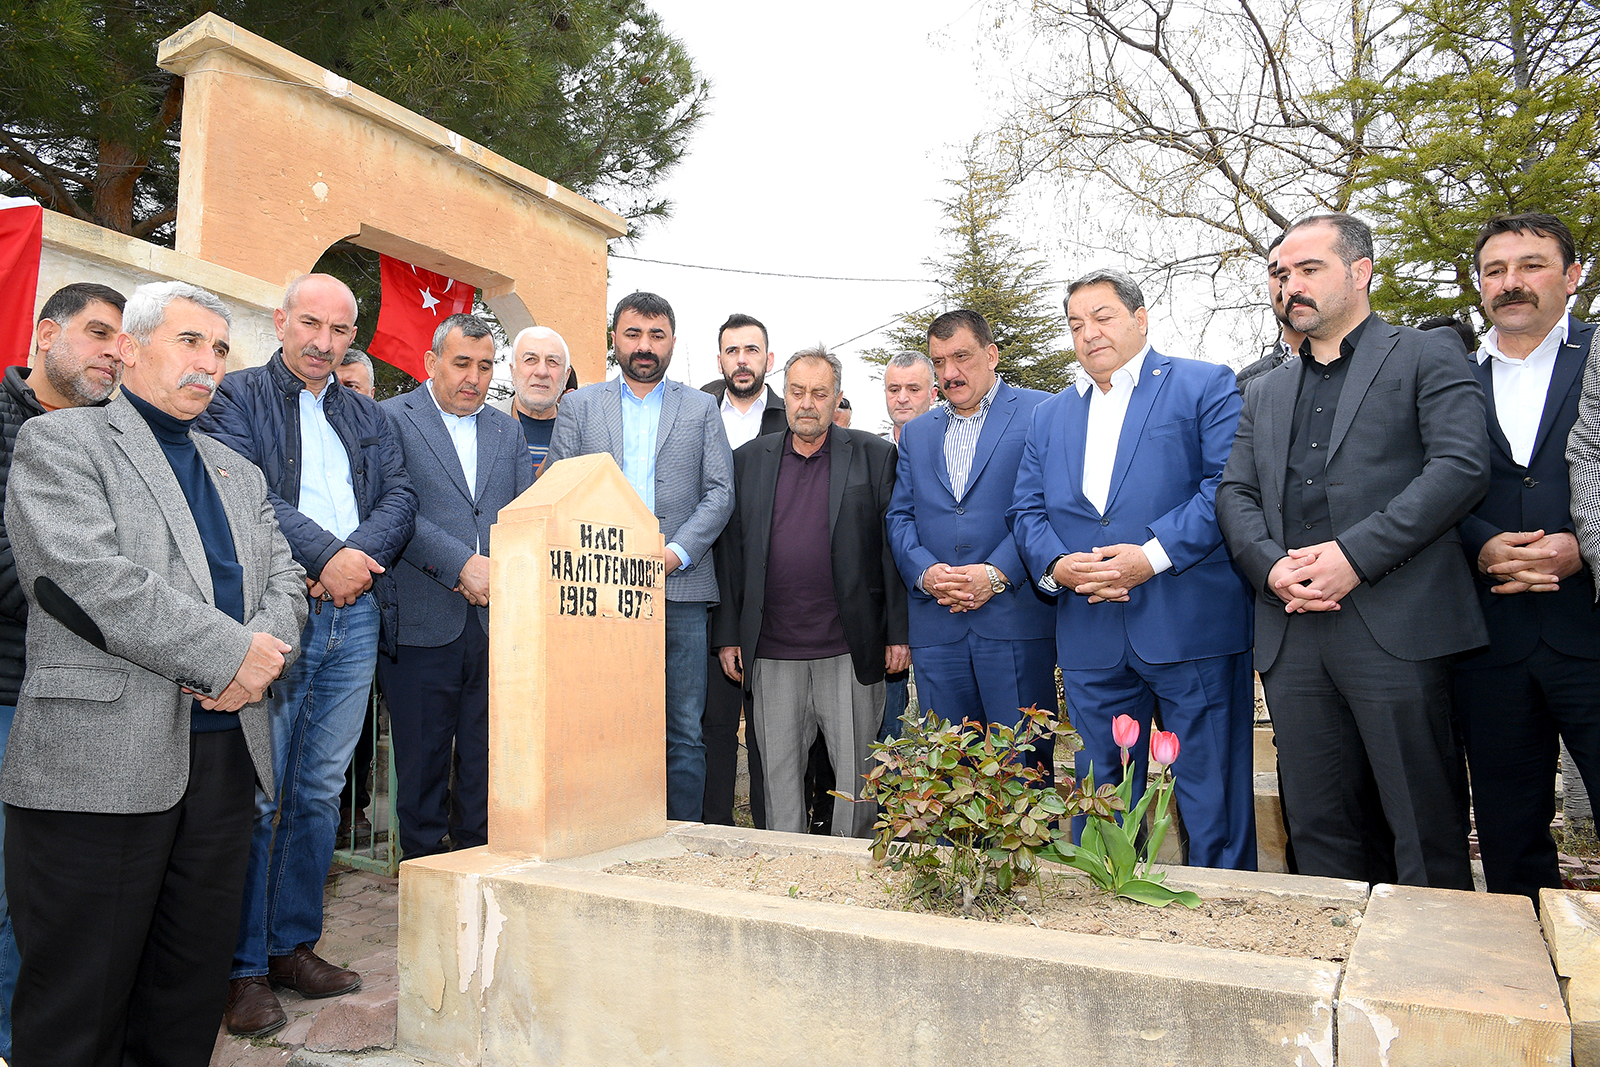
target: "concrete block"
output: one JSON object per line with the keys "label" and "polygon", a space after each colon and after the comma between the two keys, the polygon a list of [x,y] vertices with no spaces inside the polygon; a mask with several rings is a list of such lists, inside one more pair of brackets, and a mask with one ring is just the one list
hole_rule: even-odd
{"label": "concrete block", "polygon": [[1600,893],[1545,889],[1540,892],[1540,922],[1571,1020],[1574,1067],[1600,1067]]}
{"label": "concrete block", "polygon": [[1253,781],[1257,842],[1257,865],[1259,870],[1276,873],[1287,873],[1286,849],[1288,837],[1283,815],[1276,771],[1263,772],[1258,768]]}
{"label": "concrete block", "polygon": [[1272,726],[1256,726],[1253,731],[1253,770],[1257,773],[1277,774],[1277,754]]}
{"label": "concrete block", "polygon": [[1571,1029],[1530,902],[1525,897],[1382,885],[1374,888],[1346,968],[1337,1011],[1338,1067],[1499,1067],[1564,1066],[1572,1062]]}

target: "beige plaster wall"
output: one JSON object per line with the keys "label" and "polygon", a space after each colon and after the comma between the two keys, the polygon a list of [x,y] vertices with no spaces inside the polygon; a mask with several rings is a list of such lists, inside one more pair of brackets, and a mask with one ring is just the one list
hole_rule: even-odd
{"label": "beige plaster wall", "polygon": [[67,283],[89,281],[107,285],[127,295],[143,283],[178,279],[208,289],[223,300],[232,316],[229,370],[263,364],[278,347],[271,312],[282,302],[283,288],[250,276],[48,210],[44,212],[42,255],[34,318],[50,295]]}
{"label": "beige plaster wall", "polygon": [[570,191],[350,81],[209,13],[162,43],[158,62],[185,79],[176,246],[180,251],[281,285],[310,268],[327,247],[344,239],[475,285],[510,334],[537,322],[563,334],[582,382],[604,379],[607,239],[625,233],[625,221]]}

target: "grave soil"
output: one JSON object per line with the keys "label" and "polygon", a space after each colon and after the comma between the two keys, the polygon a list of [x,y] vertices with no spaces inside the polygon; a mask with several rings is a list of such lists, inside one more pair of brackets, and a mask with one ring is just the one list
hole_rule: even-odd
{"label": "grave soil", "polygon": [[696,852],[677,858],[622,862],[606,869],[610,873],[755,892],[777,897],[937,914],[973,921],[989,921],[1140,940],[1188,944],[1293,958],[1344,962],[1361,921],[1360,909],[1305,899],[1284,899],[1244,893],[1234,896],[1212,895],[1194,910],[1175,904],[1160,909],[1104,895],[1084,877],[1070,872],[1045,872],[1041,886],[1030,885],[965,916],[959,910],[906,902],[910,874],[842,855],[772,854],[717,856]]}

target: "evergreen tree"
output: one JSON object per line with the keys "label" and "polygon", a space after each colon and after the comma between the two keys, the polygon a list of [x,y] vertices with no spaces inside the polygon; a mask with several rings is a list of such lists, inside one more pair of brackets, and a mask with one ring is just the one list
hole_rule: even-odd
{"label": "evergreen tree", "polygon": [[665,213],[668,205],[652,192],[659,179],[681,156],[704,111],[708,88],[685,51],[642,0],[317,0],[295,3],[277,0],[19,0],[0,9],[0,165],[6,192],[33,195],[51,208],[135,236],[170,243],[177,198],[177,150],[183,81],[155,64],[159,41],[210,10],[634,219]]}
{"label": "evergreen tree", "polygon": [[979,311],[990,322],[999,351],[999,374],[1012,385],[1056,392],[1072,384],[1075,360],[1072,350],[1059,347],[1065,331],[1064,315],[1045,276],[1047,266],[1034,249],[1003,229],[1011,192],[1004,178],[985,169],[972,151],[963,159],[963,176],[950,180],[956,195],[940,202],[946,221],[941,231],[951,242],[949,255],[924,262],[940,287],[941,299],[936,305],[903,314],[898,324],[887,330],[888,345],[863,352],[863,359],[882,366],[896,350],[927,351],[927,328],[938,314],[957,307]]}

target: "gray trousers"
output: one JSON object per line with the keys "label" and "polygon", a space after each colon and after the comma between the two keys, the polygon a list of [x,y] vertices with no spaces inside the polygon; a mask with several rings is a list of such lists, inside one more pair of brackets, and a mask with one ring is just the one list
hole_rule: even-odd
{"label": "gray trousers", "polygon": [[[808,753],[820,729],[826,742],[838,789],[859,798],[863,776],[870,768],[868,745],[875,741],[883,719],[885,684],[861,685],[855,677],[850,654],[819,660],[756,659],[752,668],[753,720],[765,775],[767,829],[804,834],[808,829],[804,798],[804,777]],[[876,804],[834,801],[832,835],[870,838],[877,813]]]}

